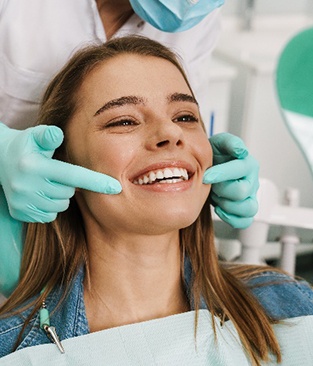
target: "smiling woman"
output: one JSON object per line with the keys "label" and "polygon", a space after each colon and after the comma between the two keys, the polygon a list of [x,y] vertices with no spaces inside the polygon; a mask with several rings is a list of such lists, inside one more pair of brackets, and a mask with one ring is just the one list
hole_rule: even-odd
{"label": "smiling woman", "polygon": [[[202,184],[203,175],[206,169],[212,165],[212,151],[202,124],[197,103],[188,85],[177,67],[165,59],[153,56],[133,54],[126,53],[116,56],[95,67],[81,85],[79,95],[79,106],[66,127],[68,143],[68,161],[109,175],[119,180],[123,188],[123,192],[114,198],[85,191],[77,194],[76,198],[81,207],[92,207],[96,209],[82,211],[85,221],[89,219],[88,214],[92,214],[91,221],[100,222],[106,226],[106,231],[127,232],[132,231],[151,234],[152,227],[155,234],[170,230],[175,230],[192,224],[197,217],[208,195],[210,187]],[[101,202],[106,208],[104,213]],[[181,180],[183,174],[186,178]]]}
{"label": "smiling woman", "polygon": [[[232,266],[219,263],[215,249],[208,199],[210,186],[202,184],[203,174],[212,164],[212,151],[203,126],[198,105],[187,79],[175,55],[159,43],[140,37],[125,37],[112,40],[103,45],[89,47],[78,52],[50,83],[42,103],[39,123],[57,125],[64,131],[65,140],[54,156],[59,159],[107,174],[119,180],[124,188],[119,195],[110,196],[78,189],[67,211],[60,214],[52,224],[28,224],[19,286],[0,309],[0,356],[4,356],[15,350],[24,350],[17,354],[23,356],[28,348],[50,342],[44,331],[62,341],[81,336],[100,331],[97,335],[103,344],[109,344],[110,339],[105,331],[117,327],[120,336],[127,333],[127,327],[142,322],[141,331],[152,324],[162,325],[162,334],[172,335],[172,314],[191,314],[195,320],[195,328],[188,328],[193,336],[195,329],[201,329],[200,308],[211,314],[212,324],[206,328],[205,337],[209,337],[209,329],[213,329],[215,340],[219,340],[215,318],[219,316],[222,326],[227,319],[234,326],[242,345],[237,344],[242,358],[258,365],[272,354],[280,361],[281,354],[272,324],[283,318],[313,314],[312,292],[308,285],[264,267]],[[140,364],[141,354],[132,349],[132,354],[115,364]],[[205,343],[203,358],[214,359],[219,351]],[[254,280],[266,290],[263,296],[253,293],[249,287]],[[281,303],[279,295],[287,287],[292,289],[292,295]],[[126,340],[114,345],[119,354],[124,354]],[[169,342],[169,354],[175,355],[175,346]],[[265,303],[273,294],[278,300],[274,303]],[[194,352],[195,361],[199,356],[193,346],[186,349]],[[162,319],[166,322],[150,323],[152,319]],[[64,351],[70,352],[70,341]],[[276,290],[271,284],[280,283]]]}

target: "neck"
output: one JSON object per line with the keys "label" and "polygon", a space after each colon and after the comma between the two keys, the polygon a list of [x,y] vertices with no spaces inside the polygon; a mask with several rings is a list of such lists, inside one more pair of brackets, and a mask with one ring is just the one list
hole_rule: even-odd
{"label": "neck", "polygon": [[89,246],[90,261],[89,274],[86,278],[85,285],[85,304],[90,330],[95,331],[122,325],[159,318],[183,312],[189,310],[183,286],[181,275],[181,256],[178,233],[152,237],[120,237],[110,236],[109,240],[104,241],[94,237],[88,240]]}
{"label": "neck", "polygon": [[97,5],[100,17],[108,40],[116,33],[131,16],[134,12],[128,0],[96,0]]}

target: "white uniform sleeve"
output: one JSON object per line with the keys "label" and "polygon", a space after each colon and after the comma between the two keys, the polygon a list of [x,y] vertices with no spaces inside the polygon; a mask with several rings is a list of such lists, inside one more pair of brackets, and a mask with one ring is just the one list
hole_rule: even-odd
{"label": "white uniform sleeve", "polygon": [[23,129],[35,124],[42,95],[48,83],[56,73],[67,61],[75,50],[88,44],[98,42],[99,15],[95,11],[95,0],[55,0],[51,1],[33,0],[22,0],[6,1],[0,0],[0,121],[14,128]]}

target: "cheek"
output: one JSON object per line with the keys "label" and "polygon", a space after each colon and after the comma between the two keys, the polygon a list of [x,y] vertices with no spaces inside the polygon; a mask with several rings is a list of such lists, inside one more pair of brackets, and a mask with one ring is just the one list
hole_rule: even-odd
{"label": "cheek", "polygon": [[[206,134],[203,136],[199,137],[194,145],[196,148],[196,152],[195,152],[200,165],[204,174],[205,171],[213,165],[213,153],[211,145],[206,135]],[[211,190],[211,185],[206,184],[202,184],[201,189],[202,197],[204,201],[205,201],[209,194]]]}
{"label": "cheek", "polygon": [[195,153],[200,164],[204,171],[213,165],[213,153],[211,145],[206,135],[207,134],[201,134],[199,137],[199,135],[194,139],[193,144],[193,145],[195,149]]}
{"label": "cheek", "polygon": [[89,139],[85,139],[84,153],[80,155],[79,163],[83,162],[85,167],[99,172],[107,174],[119,180],[123,175],[124,172],[131,163],[138,152],[137,145],[130,143],[124,139],[119,139],[115,137],[105,136],[93,136]]}
{"label": "cheek", "polygon": [[78,120],[74,119],[68,123],[67,128],[64,132],[65,138],[66,148],[68,160],[71,164],[80,165],[87,168],[86,161],[86,157],[88,150],[88,144],[86,139],[87,133],[85,126]]}
{"label": "cheek", "polygon": [[[108,155],[107,145],[100,136],[89,131],[81,126],[81,124],[77,123],[76,124],[72,123],[69,127],[67,131],[67,151],[70,163],[77,165],[82,166],[89,169],[96,170],[102,166],[104,159],[103,157]],[[99,170],[102,171],[103,167]]]}
{"label": "cheek", "polygon": [[204,147],[205,153],[205,158],[206,162],[205,163],[207,168],[211,167],[213,164],[213,153],[211,145],[207,139],[206,140]]}
{"label": "cheek", "polygon": [[92,155],[94,166],[97,166],[97,168],[104,172],[109,171],[114,177],[119,178],[132,159],[134,154],[134,149],[124,141],[118,141],[118,139],[110,139],[105,139],[101,142],[101,146],[93,150],[93,155]]}

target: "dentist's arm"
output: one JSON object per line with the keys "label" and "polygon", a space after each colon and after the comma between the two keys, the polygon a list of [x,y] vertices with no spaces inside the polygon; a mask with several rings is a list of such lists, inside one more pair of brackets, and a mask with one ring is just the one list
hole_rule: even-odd
{"label": "dentist's arm", "polygon": [[212,184],[211,200],[215,208],[216,214],[223,220],[235,228],[246,228],[251,224],[258,209],[256,194],[259,187],[258,175],[259,169],[259,164],[248,152],[246,147],[241,139],[228,133],[222,133],[212,136],[210,139],[213,151],[213,166],[205,172],[203,180],[204,184]]}
{"label": "dentist's arm", "polygon": [[0,122],[0,186],[0,232],[0,292],[9,295],[15,287],[18,280],[22,247],[22,222],[50,222],[54,220],[59,212],[65,211],[68,207],[70,198],[74,195],[75,187],[107,194],[116,194],[121,192],[121,186],[119,182],[111,177],[77,166],[52,159],[55,149],[60,146],[63,140],[63,132],[55,126],[39,126],[20,131],[11,129]]}
{"label": "dentist's arm", "polygon": [[3,295],[8,296],[12,293],[18,282],[23,240],[23,223],[12,218],[9,213],[7,204],[2,187],[0,185],[0,291]]}

